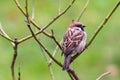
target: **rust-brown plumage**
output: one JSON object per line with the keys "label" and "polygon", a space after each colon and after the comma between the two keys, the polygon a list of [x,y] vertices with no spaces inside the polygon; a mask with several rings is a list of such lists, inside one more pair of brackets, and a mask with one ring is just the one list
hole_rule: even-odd
{"label": "rust-brown plumage", "polygon": [[79,22],[72,22],[69,27],[69,28],[66,32],[63,39],[62,50],[63,55],[64,53],[65,59],[63,67],[63,70],[67,70],[69,68],[70,60],[71,60],[71,56],[72,54],[81,52],[84,48],[86,43],[86,33],[85,33],[83,28],[84,26]]}

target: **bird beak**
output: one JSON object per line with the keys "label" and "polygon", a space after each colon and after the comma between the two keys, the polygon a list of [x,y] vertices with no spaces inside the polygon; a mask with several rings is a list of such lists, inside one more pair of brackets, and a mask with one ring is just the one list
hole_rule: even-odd
{"label": "bird beak", "polygon": [[83,26],[82,24],[83,28],[86,27],[83,23]]}

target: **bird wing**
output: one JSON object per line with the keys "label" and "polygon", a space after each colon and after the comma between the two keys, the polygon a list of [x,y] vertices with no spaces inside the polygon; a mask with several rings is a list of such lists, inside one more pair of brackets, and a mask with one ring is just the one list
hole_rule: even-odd
{"label": "bird wing", "polygon": [[62,47],[62,53],[66,56],[75,52],[75,50],[79,45],[79,44],[83,38],[84,33],[82,31],[73,29],[68,29],[65,34],[64,37]]}

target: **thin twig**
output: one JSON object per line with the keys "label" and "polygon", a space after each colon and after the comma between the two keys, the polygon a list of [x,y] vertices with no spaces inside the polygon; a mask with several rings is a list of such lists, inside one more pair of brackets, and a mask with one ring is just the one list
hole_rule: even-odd
{"label": "thin twig", "polygon": [[[54,57],[57,52],[59,47],[57,46],[59,45],[57,45],[53,52],[52,56]],[[48,63],[50,67],[50,65],[51,65],[53,60],[51,58]],[[62,43],[62,39],[59,43],[60,45]]]}
{"label": "thin twig", "polygon": [[[48,65],[48,59],[46,55],[44,53],[43,55],[48,66],[48,68],[50,72],[50,74],[51,80],[54,80],[54,75],[53,74],[52,67]],[[40,46],[40,48],[41,48],[41,47]],[[44,51],[43,50],[43,52],[44,52]]]}
{"label": "thin twig", "polygon": [[[84,7],[80,13],[80,15],[79,15],[77,20],[78,22],[87,8],[88,4],[89,4],[90,0],[87,0],[87,1]],[[53,53],[53,56],[55,56],[57,49],[58,51],[58,47],[57,45]],[[52,59],[49,60],[49,65],[51,65],[52,61]],[[62,43],[62,39],[59,43],[61,44]],[[60,0],[59,1],[60,3]]]}
{"label": "thin twig", "polygon": [[18,80],[21,80],[21,75],[20,70],[20,66],[19,64],[18,71]]}
{"label": "thin twig", "polygon": [[[20,4],[18,0],[14,0],[14,1],[16,4],[18,8],[23,14],[25,17],[26,15],[26,13]],[[32,19],[29,15],[30,21],[39,31],[41,29],[38,24],[33,20],[35,19]],[[29,39],[30,38],[32,38],[32,35],[30,35],[20,40],[19,43],[23,42]],[[48,32],[44,31],[43,30],[43,34],[44,34],[49,37],[50,35]]]}
{"label": "thin twig", "polygon": [[30,27],[30,29],[31,33],[36,41],[45,51],[49,56],[49,57],[55,61],[59,66],[62,66],[62,64],[55,59],[51,54],[45,46],[44,48],[44,46],[36,37],[34,33]]}
{"label": "thin twig", "polygon": [[56,39],[54,35],[54,31],[52,30],[51,29],[52,34],[51,37],[61,50],[62,50],[62,48],[58,41]]}
{"label": "thin twig", "polygon": [[[41,33],[43,33],[49,37],[51,36],[47,33],[43,31],[47,28],[60,17],[68,11],[75,1],[76,0],[72,0],[72,1],[63,12],[62,12],[53,19],[45,26],[41,29],[39,29],[41,30],[37,32],[36,31],[35,36]],[[22,13],[26,16],[26,13],[22,8],[18,1],[19,0],[14,0],[17,6]],[[19,39],[19,43],[23,42],[33,37],[34,36],[30,35],[20,40]],[[34,20],[33,20],[29,17],[30,20],[33,25],[37,27],[35,28],[38,28],[38,26]]]}
{"label": "thin twig", "polygon": [[35,0],[31,1],[33,2],[32,7],[32,17],[31,17],[33,21],[35,17],[35,10],[34,6]]}
{"label": "thin twig", "polygon": [[[62,64],[53,57],[46,47],[44,47],[44,46],[36,37],[34,33],[31,28],[30,26],[29,28],[31,32],[31,33],[36,41],[45,51],[53,61],[61,67],[62,67]],[[74,74],[73,73],[69,73],[69,72],[68,70],[68,74],[72,74],[74,77]]]}
{"label": "thin twig", "polygon": [[3,29],[1,23],[0,24],[0,36],[1,36],[11,42],[13,46],[13,42],[14,42],[7,34]]}
{"label": "thin twig", "polygon": [[[46,47],[44,47],[44,45],[39,41],[35,35],[32,29],[31,29],[31,26],[30,26],[30,19],[29,19],[29,15],[26,16],[27,19],[27,25],[33,37],[36,41],[44,50],[49,55],[50,58],[52,58],[59,66],[62,66],[62,64],[56,60],[51,54]],[[26,11],[28,15],[28,12],[26,8]],[[26,2],[26,5],[27,5],[27,2]],[[26,0],[27,1],[27,0]],[[26,7],[27,8],[27,7]]]}
{"label": "thin twig", "polygon": [[60,14],[61,10],[61,0],[58,0],[58,16]]}
{"label": "thin twig", "polygon": [[[26,10],[26,13],[27,25],[30,31],[34,38],[38,43],[40,46],[41,48],[42,45],[35,35],[34,34],[34,33],[31,28],[29,16],[28,11],[28,4],[27,0],[26,1],[26,8],[25,6]],[[54,80],[53,72],[52,71],[51,67],[49,67],[50,75],[52,80]],[[46,56],[44,55],[46,54],[43,54],[45,58],[46,62],[48,61]]]}
{"label": "thin twig", "polygon": [[51,66],[48,66],[50,71],[51,80],[56,80],[54,78],[53,71]]}
{"label": "thin twig", "polygon": [[100,75],[96,80],[100,80],[106,76],[112,73],[109,71],[107,72],[106,72]]}
{"label": "thin twig", "polygon": [[87,0],[87,1],[84,7],[80,13],[80,15],[78,17],[77,21],[80,21],[80,19],[87,8],[88,5],[90,0]]}
{"label": "thin twig", "polygon": [[117,3],[114,7],[111,12],[109,12],[105,19],[103,21],[100,25],[100,27],[99,25],[95,32],[86,46],[86,48],[79,54],[75,54],[77,55],[73,56],[71,62],[73,62],[81,53],[85,51],[85,49],[87,49],[92,43],[98,34],[102,29],[104,26],[108,21],[112,15],[118,7],[120,5],[120,1],[118,2]]}
{"label": "thin twig", "polygon": [[[36,37],[33,31],[32,30],[30,25],[30,20],[29,20],[28,10],[27,10],[27,0],[26,0],[26,13],[27,15],[26,15],[26,18],[27,18],[27,25],[33,37],[34,37],[34,38],[38,44],[41,46],[49,56],[55,63],[58,64],[60,67],[62,67],[62,64],[56,60],[47,49],[46,47],[44,47],[44,45]],[[69,71],[67,71],[69,75],[72,75],[75,79],[77,75],[75,75],[75,73],[73,72],[73,70],[69,69]],[[76,80],[79,80],[79,79],[76,79]],[[70,76],[71,77],[71,76]],[[73,78],[72,78],[73,79]]]}
{"label": "thin twig", "polygon": [[15,80],[15,73],[14,69],[15,63],[17,56],[17,51],[18,43],[17,39],[14,39],[14,45],[13,49],[14,47],[14,52],[12,61],[11,66],[12,78],[12,80]]}
{"label": "thin twig", "polygon": [[120,0],[115,6],[111,12],[109,13],[108,14],[106,17],[103,21],[95,32],[91,39],[90,40],[86,47],[88,47],[90,44],[91,46],[91,44],[97,35],[101,30],[108,21],[112,15],[118,7],[120,4]]}
{"label": "thin twig", "polygon": [[[44,57],[48,66],[48,68],[50,72],[50,74],[51,80],[54,80],[54,74],[53,76],[52,66],[51,68],[48,64],[48,59],[46,55],[44,53],[43,55]],[[41,48],[41,47],[40,46],[40,48]],[[43,50],[43,52],[44,52],[44,51]]]}
{"label": "thin twig", "polygon": [[47,28],[54,22],[61,16],[67,12],[75,1],[76,0],[72,0],[72,1],[67,7],[67,8],[54,18],[46,25],[39,31],[42,32]]}
{"label": "thin twig", "polygon": [[[26,11],[23,9],[18,0],[14,0],[14,1],[16,4],[18,8],[23,14],[25,17],[26,15]],[[30,17],[30,20],[33,25],[38,29],[40,29],[40,28],[36,22]]]}
{"label": "thin twig", "polygon": [[13,46],[14,50],[13,58],[12,59],[11,68],[12,80],[15,80],[15,73],[14,69],[15,63],[17,56],[17,49],[18,43],[17,39],[14,39],[14,41],[11,39],[3,29],[0,23],[0,30],[1,34],[0,35],[9,41],[10,41]]}

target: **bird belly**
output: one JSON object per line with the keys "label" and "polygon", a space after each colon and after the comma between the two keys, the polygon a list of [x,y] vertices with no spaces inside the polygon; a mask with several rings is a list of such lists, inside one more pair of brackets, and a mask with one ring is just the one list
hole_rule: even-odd
{"label": "bird belly", "polygon": [[81,53],[79,52],[83,51],[84,47],[85,49],[86,42],[85,41],[81,41],[79,45],[76,49],[76,53]]}

